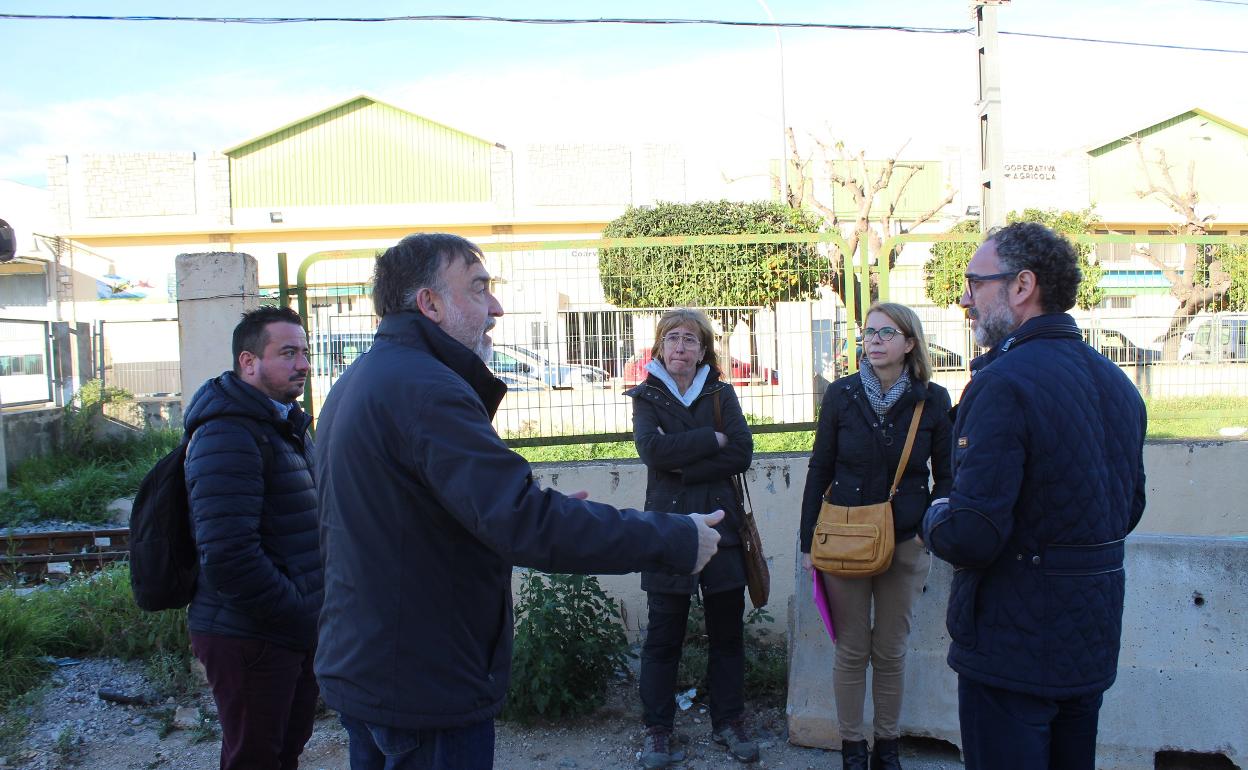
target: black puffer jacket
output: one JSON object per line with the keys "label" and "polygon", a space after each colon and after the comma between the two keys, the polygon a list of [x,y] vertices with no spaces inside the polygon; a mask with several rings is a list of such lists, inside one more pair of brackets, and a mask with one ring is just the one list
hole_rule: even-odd
{"label": "black puffer jacket", "polygon": [[[950,401],[948,391],[935,383],[915,383],[881,419],[872,409],[858,373],[834,381],[824,394],[803,497],[800,536],[801,552],[809,553],[824,494],[831,488],[828,500],[839,505],[868,505],[886,501],[901,455],[916,405],[920,399],[926,402],[912,451],[892,503],[897,543],[916,535],[930,500],[948,496],[952,487]],[[929,492],[929,474],[934,484]]]}
{"label": "black puffer jacket", "polygon": [[[733,387],[721,381],[716,370],[712,369],[698,397],[688,407],[676,400],[661,380],[651,374],[644,382],[624,393],[634,399],[633,415],[634,435],[639,456],[647,467],[646,510],[690,514],[725,510],[725,517],[718,526],[721,549],[702,572],[702,583],[718,578],[720,585],[705,585],[707,594],[744,585],[744,567],[724,569],[718,562],[726,558],[741,559],[739,530],[742,514],[730,478],[749,469],[752,457],[752,437]],[[666,593],[693,593],[699,585],[699,576],[642,573],[642,590]],[[715,436],[714,401],[718,393],[727,445],[721,449]]]}
{"label": "black puffer jacket", "polygon": [[[323,585],[318,539],[317,496],[312,469],[312,447],[307,432],[311,419],[295,405],[286,420],[281,418],[272,400],[228,371],[204,384],[191,400],[185,419],[186,430],[192,434],[185,467],[190,505],[200,564],[196,593],[189,608],[188,625],[192,631],[236,637],[261,639],[294,649],[314,649]],[[262,449],[253,432],[257,427],[270,446]]]}

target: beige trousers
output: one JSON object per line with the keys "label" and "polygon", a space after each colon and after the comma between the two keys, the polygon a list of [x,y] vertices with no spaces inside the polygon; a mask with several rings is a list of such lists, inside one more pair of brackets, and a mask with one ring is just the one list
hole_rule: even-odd
{"label": "beige trousers", "polygon": [[822,575],[831,606],[836,638],[833,682],[840,733],[844,741],[866,740],[869,736],[862,730],[867,664],[871,664],[874,713],[874,736],[892,740],[900,737],[899,719],[903,698],[905,659],[915,603],[921,593],[930,568],[931,557],[914,537],[897,545],[892,565],[886,572],[871,578],[844,578]]}

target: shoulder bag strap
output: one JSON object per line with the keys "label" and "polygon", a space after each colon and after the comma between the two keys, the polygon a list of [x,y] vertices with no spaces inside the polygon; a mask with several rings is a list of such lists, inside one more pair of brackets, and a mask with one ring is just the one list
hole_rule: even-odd
{"label": "shoulder bag strap", "polygon": [[926,401],[920,400],[916,405],[903,450],[888,497],[890,501],[893,497],[903,475],[911,453],[922,413]]}

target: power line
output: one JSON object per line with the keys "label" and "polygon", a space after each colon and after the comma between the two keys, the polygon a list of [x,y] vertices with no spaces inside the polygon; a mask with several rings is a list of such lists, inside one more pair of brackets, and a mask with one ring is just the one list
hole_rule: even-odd
{"label": "power line", "polygon": [[1021,32],[999,31],[999,35],[1005,35],[1067,41],[1129,46],[1216,53],[1248,54],[1248,50],[1238,49],[1228,49],[1170,44],[1127,41],[1041,34]]}
{"label": "power line", "polygon": [[962,34],[970,32],[971,28],[920,27],[900,25],[874,25],[802,22],[744,21],[716,19],[651,18],[536,18],[469,15],[433,15],[366,17],[329,16],[281,17],[211,17],[135,15],[125,16],[29,14],[12,14],[0,13],[0,19],[45,21],[50,20],[85,21],[228,23],[239,24],[350,23],[433,22],[489,22],[546,25],[618,24],[627,25],[703,25],[778,28],[800,28],[863,31],[894,31],[930,34]]}
{"label": "power line", "polygon": [[[717,19],[647,18],[535,18],[468,15],[436,15],[361,17],[336,16],[268,17],[216,17],[133,15],[129,16],[89,15],[16,14],[0,13],[0,20],[59,21],[167,22],[258,25],[314,23],[471,22],[488,22],[539,25],[581,25],[604,24],[637,25],[694,25],[854,31],[885,31],[924,34],[970,34],[973,28],[924,27],[901,25],[873,25],[808,22],[744,21]],[[1248,54],[1248,50],[1043,34],[1002,30],[998,34],[1062,41],[1213,53]],[[1202,0],[1247,6],[1248,0]]]}
{"label": "power line", "polygon": [[1248,6],[1248,2],[1244,2],[1243,0],[1200,0],[1198,1],[1219,3],[1235,5],[1241,5]]}

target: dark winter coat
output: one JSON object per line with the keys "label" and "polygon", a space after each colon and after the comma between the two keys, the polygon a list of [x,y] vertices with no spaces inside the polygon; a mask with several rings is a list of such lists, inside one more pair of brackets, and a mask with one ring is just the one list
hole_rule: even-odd
{"label": "dark winter coat", "polygon": [[[926,402],[912,450],[892,503],[897,543],[915,536],[930,501],[948,495],[952,484],[950,427],[950,398],[946,389],[937,384],[915,382],[881,419],[868,400],[858,372],[835,381],[827,388],[823,398],[803,496],[800,532],[800,551],[808,554],[824,497],[838,505],[868,505],[887,501],[917,402]],[[934,483],[929,491],[929,477]]]}
{"label": "dark winter coat", "polygon": [[507,389],[471,351],[417,312],[389,314],[381,322],[372,348],[357,359],[333,386],[319,416],[317,453],[326,590],[315,668],[324,698],[332,709],[367,722],[409,729],[462,727],[495,717],[502,708],[509,682],[513,627],[511,582],[513,564],[552,572],[604,574],[648,570],[690,573],[697,559],[697,530],[688,517],[645,513],[571,498],[535,483],[528,463],[502,443],[490,421]]}
{"label": "dark winter coat", "polygon": [[934,506],[924,519],[925,541],[934,554],[956,566],[947,615],[951,644],[948,664],[961,675],[990,686],[1051,698],[1067,698],[1105,690],[1116,676],[1125,586],[1123,538],[1138,524],[1146,502],[1142,450],[1146,427],[1145,407],[1137,390],[1120,368],[1083,342],[1073,319],[1064,313],[1030,318],[1007,340],[971,365],[976,371],[961,400],[955,425],[954,485],[948,505]]}
{"label": "dark winter coat", "polygon": [[[185,473],[200,567],[195,594],[187,613],[190,631],[237,637],[262,639],[293,649],[307,650],[315,647],[317,618],[322,598],[322,573],[317,531],[317,494],[312,468],[312,443],[307,431],[311,420],[295,405],[284,420],[271,400],[260,391],[228,372],[206,382],[192,398],[184,421],[191,438],[187,451]],[[262,449],[245,421],[258,426],[269,447]]]}
{"label": "dark winter coat", "polygon": [[[746,585],[739,538],[743,512],[731,483],[732,477],[749,469],[753,450],[752,437],[733,387],[722,381],[713,367],[699,395],[689,407],[676,400],[663,382],[652,374],[641,384],[624,393],[634,399],[633,412],[634,437],[639,457],[647,467],[646,510],[680,513],[709,513],[723,509],[726,516],[716,528],[720,533],[720,553],[713,557],[700,576],[642,573],[642,590],[664,593],[693,593],[701,582],[705,593],[714,593]],[[714,413],[715,393],[718,397],[727,444],[721,450],[717,440]]]}

